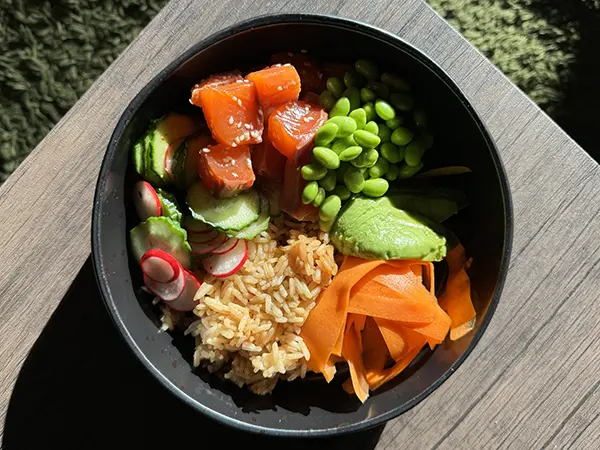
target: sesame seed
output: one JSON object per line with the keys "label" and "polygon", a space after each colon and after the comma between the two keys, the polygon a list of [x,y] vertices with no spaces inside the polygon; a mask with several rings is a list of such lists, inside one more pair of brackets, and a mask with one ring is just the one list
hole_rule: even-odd
{"label": "sesame seed", "polygon": [[238,178],[239,176],[237,173],[233,172],[232,173],[233,177]]}
{"label": "sesame seed", "polygon": [[308,123],[309,122],[314,120],[314,117],[311,116],[307,116],[309,117],[306,117]]}
{"label": "sesame seed", "polygon": [[239,99],[235,96],[232,97],[233,101],[237,101]]}
{"label": "sesame seed", "polygon": [[249,140],[250,138],[250,134],[249,132],[245,132],[244,134],[244,138],[245,140]]}
{"label": "sesame seed", "polygon": [[307,50],[305,49],[301,49],[301,53],[307,53]]}
{"label": "sesame seed", "polygon": [[303,66],[310,67],[312,66],[311,62],[307,61],[306,60],[303,64],[305,65]]}
{"label": "sesame seed", "polygon": [[278,68],[281,67],[281,64],[279,63],[274,66],[274,67]]}
{"label": "sesame seed", "polygon": [[240,107],[242,106],[242,102],[239,98],[237,101],[237,102]]}
{"label": "sesame seed", "polygon": [[254,131],[250,131],[252,132],[250,133],[253,138],[256,138],[260,136],[260,132],[256,130],[252,130]]}
{"label": "sesame seed", "polygon": [[242,122],[241,121],[239,122],[235,125],[239,128],[243,127],[242,126]]}
{"label": "sesame seed", "polygon": [[241,80],[236,80],[236,83],[242,83],[245,81]]}
{"label": "sesame seed", "polygon": [[304,122],[307,123],[310,121],[308,120],[309,118],[305,116],[303,119]]}
{"label": "sesame seed", "polygon": [[233,124],[234,123],[234,119],[233,116],[230,116],[229,119],[229,124]]}
{"label": "sesame seed", "polygon": [[284,67],[288,67],[292,65],[290,63],[286,63],[285,65],[284,63]]}
{"label": "sesame seed", "polygon": [[251,81],[248,80],[243,80],[243,83],[247,84]]}
{"label": "sesame seed", "polygon": [[283,87],[282,86],[278,86],[277,89],[278,91],[282,91],[283,89]]}
{"label": "sesame seed", "polygon": [[201,150],[205,153],[210,153],[210,149],[206,148],[204,148]]}
{"label": "sesame seed", "polygon": [[252,129],[252,125],[248,124],[244,124],[244,127],[249,130]]}
{"label": "sesame seed", "polygon": [[234,141],[234,144],[233,142],[231,146],[235,148],[236,146],[237,148],[237,145]]}
{"label": "sesame seed", "polygon": [[292,57],[295,55],[291,52],[288,52],[288,56]]}

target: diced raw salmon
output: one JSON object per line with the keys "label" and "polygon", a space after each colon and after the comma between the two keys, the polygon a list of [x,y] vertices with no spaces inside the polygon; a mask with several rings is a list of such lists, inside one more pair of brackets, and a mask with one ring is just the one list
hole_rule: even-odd
{"label": "diced raw salmon", "polygon": [[235,147],[230,147],[220,144],[207,146],[200,151],[198,163],[198,172],[204,186],[214,195],[219,198],[227,198],[232,197],[244,190],[251,188],[255,180],[255,176],[252,167],[250,156],[250,148],[246,145],[242,145]]}
{"label": "diced raw salmon", "polygon": [[271,64],[284,64],[289,63],[295,67],[300,77],[302,85],[302,89],[308,91],[314,91],[318,89],[321,83],[322,75],[319,69],[318,62],[304,53],[278,53],[271,56]]}
{"label": "diced raw salmon", "polygon": [[280,182],[283,180],[283,176],[286,159],[271,143],[267,138],[261,143],[256,145],[252,151],[252,163],[255,174],[263,176],[271,180]]}
{"label": "diced raw salmon", "polygon": [[315,222],[318,218],[318,209],[310,204],[306,205],[301,202],[302,192],[307,183],[302,177],[300,170],[302,166],[310,161],[310,154],[308,158],[304,157],[302,163],[297,164],[290,161],[286,161],[282,190],[280,198],[280,208],[298,221],[304,221]]}
{"label": "diced raw salmon", "polygon": [[208,86],[200,90],[200,96],[206,121],[214,138],[220,143],[231,147],[235,147],[240,145],[255,144],[262,142],[262,136],[264,125],[262,110],[259,106],[254,83],[246,80],[243,81],[215,86]]}
{"label": "diced raw salmon", "polygon": [[310,153],[314,136],[316,132],[327,120],[328,116],[324,109],[320,107],[306,102],[297,101],[295,102],[289,102],[281,106],[274,111],[269,118],[268,125],[268,138],[277,150],[288,158],[292,162],[297,163],[306,152]]}
{"label": "diced raw salmon", "polygon": [[300,92],[301,86],[300,78],[294,66],[287,64],[282,65],[278,65],[263,69],[259,71],[248,74],[246,78],[254,83],[261,106],[267,112],[270,108],[277,107],[289,101],[298,100]]}
{"label": "diced raw salmon", "polygon": [[213,75],[203,80],[192,88],[191,99],[191,103],[197,106],[202,107],[200,95],[201,90],[209,86],[217,86],[231,83],[235,82],[239,80],[243,80],[241,73],[239,70],[232,71]]}

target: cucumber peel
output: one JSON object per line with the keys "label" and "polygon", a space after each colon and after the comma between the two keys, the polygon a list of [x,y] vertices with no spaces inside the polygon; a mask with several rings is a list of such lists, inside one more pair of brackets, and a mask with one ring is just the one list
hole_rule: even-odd
{"label": "cucumber peel", "polygon": [[138,262],[147,251],[151,249],[159,249],[168,253],[179,261],[184,268],[189,268],[191,263],[191,248],[187,240],[187,232],[172,220],[166,217],[151,217],[131,230],[130,237],[132,253]]}

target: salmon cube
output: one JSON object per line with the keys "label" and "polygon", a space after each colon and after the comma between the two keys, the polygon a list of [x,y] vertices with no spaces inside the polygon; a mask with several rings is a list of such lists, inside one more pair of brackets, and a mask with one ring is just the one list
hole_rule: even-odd
{"label": "salmon cube", "polygon": [[238,69],[233,71],[217,74],[213,75],[203,80],[192,88],[191,99],[191,103],[197,106],[202,107],[200,95],[201,91],[205,88],[209,86],[215,87],[220,85],[233,83],[239,80],[243,80],[241,73]]}
{"label": "salmon cube", "polygon": [[204,186],[216,197],[221,198],[227,198],[232,197],[245,190],[249,189],[253,186],[255,179],[250,157],[250,146],[242,145],[235,147],[230,147],[220,144],[207,146],[200,151],[198,162],[198,173]]}
{"label": "salmon cube", "polygon": [[327,121],[328,115],[322,107],[305,102],[299,101],[294,102],[289,102],[277,108],[271,115],[268,122],[268,137],[275,148],[292,162],[297,163],[308,151],[309,155],[312,149],[313,139],[317,130]]}
{"label": "salmon cube", "polygon": [[316,106],[320,106],[320,99],[319,95],[313,92],[309,91],[305,92],[304,92],[300,98],[300,100],[311,104]]}
{"label": "salmon cube", "polygon": [[206,121],[215,140],[224,145],[231,147],[242,145],[257,144],[261,142],[264,125],[263,114],[258,102],[255,86],[253,82],[247,80],[216,86],[208,86],[200,90],[200,97]]}
{"label": "salmon cube", "polygon": [[278,152],[268,139],[266,139],[261,143],[256,145],[252,151],[252,163],[255,173],[271,180],[280,182],[283,180],[283,176],[286,160],[285,156]]}
{"label": "salmon cube", "polygon": [[302,203],[301,199],[303,190],[307,183],[302,177],[300,170],[302,166],[311,160],[305,157],[301,163],[295,163],[288,160],[285,166],[284,177],[280,199],[280,208],[289,215],[297,220],[302,221],[314,222],[318,220],[318,209],[310,204],[306,205]]}
{"label": "salmon cube", "polygon": [[248,74],[246,78],[254,83],[261,106],[263,111],[267,111],[271,108],[277,107],[289,101],[298,100],[300,92],[301,86],[300,78],[295,68],[289,64],[279,65],[263,69],[259,71]]}

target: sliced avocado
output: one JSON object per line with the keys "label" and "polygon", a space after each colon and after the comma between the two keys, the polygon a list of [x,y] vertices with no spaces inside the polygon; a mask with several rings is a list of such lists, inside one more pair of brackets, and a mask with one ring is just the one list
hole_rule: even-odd
{"label": "sliced avocado", "polygon": [[389,192],[387,196],[391,199],[392,203],[398,208],[422,214],[428,217],[438,223],[442,223],[450,217],[458,213],[459,210],[467,205],[467,199],[463,192],[457,190],[436,188],[437,189],[402,189]]}
{"label": "sliced avocado", "polygon": [[191,248],[187,240],[187,235],[186,231],[173,221],[166,217],[151,217],[131,230],[130,236],[132,252],[137,261],[140,261],[143,255],[150,249],[159,249],[168,253],[178,260],[184,268],[189,268],[191,261]]}
{"label": "sliced avocado", "polygon": [[368,259],[412,259],[428,261],[440,261],[446,256],[446,239],[440,226],[421,214],[409,212],[396,206],[389,197],[373,198],[358,196],[349,201],[338,217],[331,231],[332,242],[341,253]]}
{"label": "sliced avocado", "polygon": [[159,188],[156,192],[161,204],[162,211],[162,215],[171,219],[177,223],[181,223],[182,219],[182,214],[178,204],[177,200],[174,195],[164,190]]}

